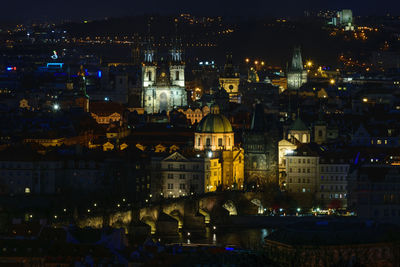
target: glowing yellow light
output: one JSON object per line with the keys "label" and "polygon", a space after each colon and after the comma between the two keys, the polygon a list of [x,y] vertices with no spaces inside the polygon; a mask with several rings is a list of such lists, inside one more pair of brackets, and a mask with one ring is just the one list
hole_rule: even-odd
{"label": "glowing yellow light", "polygon": [[368,99],[367,98],[363,98],[363,102],[368,102]]}
{"label": "glowing yellow light", "polygon": [[264,60],[263,62],[262,60],[261,65],[264,66],[265,64]]}
{"label": "glowing yellow light", "polygon": [[333,79],[332,79],[330,80],[330,84],[333,84],[331,85],[335,84],[335,80]]}
{"label": "glowing yellow light", "polygon": [[249,63],[250,60],[251,59],[247,58],[245,59],[246,63]]}
{"label": "glowing yellow light", "polygon": [[257,66],[259,62],[257,60],[254,62]]}
{"label": "glowing yellow light", "polygon": [[307,64],[308,67],[312,67],[312,65],[313,65],[311,61],[308,61]]}

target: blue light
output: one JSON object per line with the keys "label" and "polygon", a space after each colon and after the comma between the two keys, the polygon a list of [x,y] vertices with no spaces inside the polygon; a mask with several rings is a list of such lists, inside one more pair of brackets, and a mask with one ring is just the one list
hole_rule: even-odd
{"label": "blue light", "polygon": [[105,96],[104,101],[109,101],[109,99],[110,98],[106,97]]}
{"label": "blue light", "polygon": [[47,68],[59,68],[59,69],[63,68],[64,63],[47,63]]}
{"label": "blue light", "polygon": [[230,247],[229,247],[224,248],[228,251],[234,251],[234,248]]}
{"label": "blue light", "polygon": [[5,68],[8,70],[6,71],[9,71],[14,70],[12,69],[14,68],[10,67]]}
{"label": "blue light", "polygon": [[102,77],[102,73],[99,69],[98,74],[98,78],[101,78]]}

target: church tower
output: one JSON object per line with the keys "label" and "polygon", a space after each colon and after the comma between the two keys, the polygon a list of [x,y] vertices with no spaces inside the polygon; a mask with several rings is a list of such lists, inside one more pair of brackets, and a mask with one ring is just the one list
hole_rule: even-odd
{"label": "church tower", "polygon": [[293,52],[292,61],[289,67],[287,74],[287,88],[290,90],[298,90],[301,86],[307,82],[307,71],[304,70],[303,65],[301,51],[300,47],[295,47]]}
{"label": "church tower", "polygon": [[315,122],[314,127],[314,142],[320,145],[326,142],[327,136],[327,126],[326,122],[323,118],[323,114],[321,110],[320,111],[318,117],[318,121]]}
{"label": "church tower", "polygon": [[220,86],[224,88],[225,90],[229,95],[229,101],[232,102],[240,103],[241,101],[239,91],[240,78],[238,76],[236,72],[235,74],[232,58],[232,54],[227,54],[226,58],[226,62],[224,67],[224,71],[221,77],[219,78]]}
{"label": "church tower", "polygon": [[143,77],[142,79],[143,83],[143,87],[149,87],[154,85],[155,84],[156,76],[156,63],[154,59],[154,52],[152,38],[150,35],[150,23],[149,25],[149,34],[147,40],[146,47],[144,51],[144,60],[142,68],[142,73]]}
{"label": "church tower", "polygon": [[245,181],[247,188],[251,190],[271,184],[278,184],[278,162],[277,158],[278,152],[277,139],[278,135],[274,123],[275,118],[270,114],[266,115],[264,112],[264,106],[261,104],[257,104],[253,112],[251,128],[245,132],[243,137],[245,157],[245,168],[244,168],[246,180]]}
{"label": "church tower", "polygon": [[185,88],[185,81],[184,72],[185,66],[182,57],[182,51],[179,39],[177,35],[169,52],[169,56],[167,61],[163,60],[163,56],[159,61],[155,61],[155,55],[149,31],[147,46],[144,52],[144,60],[142,68],[142,74],[143,106],[146,112],[151,114],[165,111],[167,113],[177,107],[187,106],[187,94]]}
{"label": "church tower", "polygon": [[173,41],[172,40],[173,45],[170,51],[170,77],[172,85],[183,87],[185,86],[185,72],[184,74],[185,67],[182,56],[182,53],[181,42],[178,36],[177,25],[177,20],[175,20],[175,37]]}

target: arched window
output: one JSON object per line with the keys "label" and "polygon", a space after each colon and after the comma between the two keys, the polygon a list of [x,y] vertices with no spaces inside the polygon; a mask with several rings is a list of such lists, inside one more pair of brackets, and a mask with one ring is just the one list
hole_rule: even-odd
{"label": "arched window", "polygon": [[151,81],[152,81],[152,72],[150,71],[148,71],[148,80]]}
{"label": "arched window", "polygon": [[309,142],[308,141],[308,139],[307,134],[303,134],[302,138],[302,142],[305,143]]}
{"label": "arched window", "polygon": [[180,76],[179,73],[180,75],[179,71],[176,71],[175,80],[180,80]]}
{"label": "arched window", "polygon": [[210,146],[211,145],[211,141],[210,138],[207,138],[206,141],[206,146]]}
{"label": "arched window", "polygon": [[198,139],[198,146],[200,146],[200,143],[201,139],[199,137]]}

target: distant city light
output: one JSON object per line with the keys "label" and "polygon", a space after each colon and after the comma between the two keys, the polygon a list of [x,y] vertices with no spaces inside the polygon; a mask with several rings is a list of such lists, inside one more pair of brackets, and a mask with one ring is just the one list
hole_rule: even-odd
{"label": "distant city light", "polygon": [[332,79],[330,80],[330,84],[333,84],[331,85],[335,84],[335,80],[333,79]]}
{"label": "distant city light", "polygon": [[247,57],[245,60],[246,63],[249,63],[250,61],[249,57],[248,59]]}
{"label": "distant city light", "polygon": [[104,101],[109,101],[109,99],[110,98],[106,97],[105,96]]}
{"label": "distant city light", "polygon": [[54,104],[53,105],[53,109],[54,111],[58,111],[60,109],[60,105],[56,103]]}
{"label": "distant city light", "polygon": [[368,102],[368,99],[366,98],[361,99],[364,101],[362,102],[366,102],[364,103]]}

